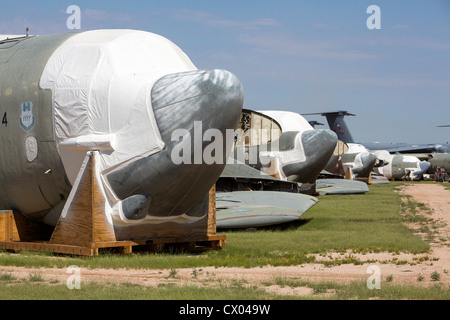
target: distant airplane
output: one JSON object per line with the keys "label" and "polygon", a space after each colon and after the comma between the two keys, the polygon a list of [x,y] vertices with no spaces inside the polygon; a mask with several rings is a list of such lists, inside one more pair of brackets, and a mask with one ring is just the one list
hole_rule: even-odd
{"label": "distant airplane", "polygon": [[419,153],[415,154],[411,154],[409,155],[414,156],[423,161],[426,161],[430,163],[430,167],[426,173],[433,174],[439,169],[443,169],[447,172],[450,173],[450,154],[448,153]]}
{"label": "distant airplane", "polygon": [[[430,164],[430,168],[428,169],[428,173],[433,174],[435,174],[437,170],[439,170],[443,169],[447,172],[450,172],[450,154],[448,150],[445,152],[440,152],[416,153],[410,154],[419,158],[419,159],[428,161]],[[450,125],[440,125],[442,126],[437,126],[440,127],[450,127]]]}
{"label": "distant airplane", "polygon": [[[441,153],[450,152],[450,147],[447,142],[438,144],[434,143],[426,144],[391,143],[370,142],[357,142],[370,150],[386,150],[391,153],[417,153],[436,152]],[[337,134],[339,139],[348,143],[355,143],[355,142],[344,120],[343,121],[344,116],[356,116],[346,111],[336,111],[334,112],[329,112],[305,114],[303,115],[321,115],[326,117],[330,128]],[[445,125],[440,127],[446,127]]]}
{"label": "distant airplane", "polygon": [[[225,135],[228,129],[235,130],[241,116],[243,101],[243,88],[238,78],[226,70],[198,70],[183,51],[164,37],[148,32],[132,30],[94,30],[84,32],[14,38],[0,36],[0,96],[0,108],[2,119],[0,130],[0,209],[13,209],[32,219],[54,226],[71,201],[70,195],[78,185],[78,178],[87,155],[92,152],[98,155],[95,171],[106,206],[105,210],[113,225],[123,227],[158,222],[175,221],[179,224],[189,224],[202,218],[206,213],[201,209],[208,200],[208,193],[223,170],[230,150],[224,150],[224,163],[175,164],[170,157],[174,148],[192,143],[187,135],[175,141],[170,138],[176,128],[193,134],[195,121],[204,123],[202,135],[206,129],[213,128]],[[202,152],[209,143],[203,140],[199,145]]]}
{"label": "distant airplane", "polygon": [[[364,143],[355,143],[351,134],[344,120],[344,116],[356,116],[346,111],[337,111],[332,112],[312,113],[307,115],[321,115],[326,117],[330,128],[332,130],[338,135],[338,138],[349,145],[357,146],[361,153],[368,152],[371,154],[375,154],[377,159],[383,161],[383,162],[378,165],[374,164],[373,169],[376,172],[382,174],[389,179],[402,179],[409,178],[415,180],[421,179],[424,173],[426,173],[430,166],[430,163],[425,161],[420,161],[417,157],[397,154],[389,154],[399,152],[400,148],[405,152],[415,150],[424,150],[432,145],[418,146],[411,146],[403,148],[397,147],[385,149],[382,145],[371,145]],[[441,145],[434,145],[432,150],[440,150]],[[379,151],[384,149],[384,152]],[[373,156],[368,159],[373,159]]]}
{"label": "distant airplane", "polygon": [[378,150],[374,151],[378,158],[382,160],[386,165],[374,168],[374,171],[378,173],[383,175],[389,179],[394,179],[399,180],[403,179],[420,180],[425,172],[426,174],[431,165],[429,161],[422,161],[414,155],[406,154],[391,154],[385,150]]}
{"label": "distant airplane", "polygon": [[[368,182],[371,173],[374,167],[378,163],[376,155],[368,150],[360,144],[355,143],[345,122],[340,120],[339,115],[355,116],[345,111],[340,112],[332,112],[326,113],[327,120],[329,124],[330,129],[336,133],[339,140],[346,144],[349,148],[341,156],[341,162],[342,166],[340,174],[346,174],[348,171],[351,176],[350,178]],[[325,113],[310,113],[302,115],[325,115]],[[328,168],[329,172],[332,168]]]}

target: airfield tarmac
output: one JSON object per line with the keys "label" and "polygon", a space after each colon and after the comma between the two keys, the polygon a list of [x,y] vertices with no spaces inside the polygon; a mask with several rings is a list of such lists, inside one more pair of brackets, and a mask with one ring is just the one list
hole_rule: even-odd
{"label": "airfield tarmac", "polygon": [[[197,285],[201,287],[211,286],[239,281],[249,286],[256,286],[273,294],[302,296],[313,294],[313,289],[306,287],[295,287],[273,285],[269,286],[263,283],[274,282],[275,278],[302,280],[310,282],[323,282],[346,283],[358,280],[366,281],[370,275],[367,267],[374,265],[380,267],[381,277],[381,289],[386,281],[394,285],[409,285],[430,287],[438,283],[446,288],[450,288],[450,191],[440,184],[419,184],[415,183],[403,186],[400,192],[405,195],[410,195],[418,202],[424,203],[434,210],[426,216],[436,221],[436,230],[429,253],[420,254],[390,253],[374,253],[360,254],[351,252],[343,253],[331,253],[326,256],[316,256],[316,261],[330,259],[351,257],[364,263],[358,265],[346,264],[328,267],[318,263],[284,267],[232,268],[203,267],[196,270],[196,276],[193,277],[193,268],[177,269],[176,277],[169,277],[171,270],[164,270],[150,269],[146,270],[118,269],[81,269],[82,282],[132,283],[147,286],[156,286],[170,283],[178,285]],[[39,268],[39,272],[45,280],[66,281],[68,275],[65,268]],[[27,278],[31,272],[37,272],[32,268],[0,266],[0,271],[7,272],[18,278]],[[434,281],[430,275],[434,272],[439,273],[440,277],[439,281]],[[325,292],[324,295],[332,295],[332,292]],[[411,224],[410,228],[416,228]]]}

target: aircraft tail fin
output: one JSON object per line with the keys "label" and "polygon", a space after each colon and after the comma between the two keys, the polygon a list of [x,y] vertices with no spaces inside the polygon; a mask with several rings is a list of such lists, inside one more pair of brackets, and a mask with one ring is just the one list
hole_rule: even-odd
{"label": "aircraft tail fin", "polygon": [[344,120],[344,116],[356,116],[353,114],[349,113],[346,111],[336,111],[334,112],[325,112],[317,113],[301,114],[304,115],[321,115],[326,117],[330,129],[336,133],[338,137],[338,139],[346,143],[355,143],[352,136]]}

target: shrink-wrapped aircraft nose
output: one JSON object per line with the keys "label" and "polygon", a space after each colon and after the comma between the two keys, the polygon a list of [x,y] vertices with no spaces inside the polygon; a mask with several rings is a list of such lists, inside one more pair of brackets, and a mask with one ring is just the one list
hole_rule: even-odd
{"label": "shrink-wrapped aircraft nose", "polygon": [[[229,151],[225,140],[227,128],[234,132],[240,118],[243,100],[243,90],[240,81],[227,70],[198,70],[186,54],[170,40],[150,32],[126,29],[105,29],[55,35],[17,38],[0,52],[1,87],[12,94],[0,95],[0,104],[9,118],[17,118],[16,129],[11,135],[0,135],[0,146],[14,152],[2,157],[6,173],[0,179],[0,188],[5,191],[0,197],[4,207],[13,208],[29,218],[55,226],[59,218],[70,211],[79,191],[85,190],[84,179],[89,169],[97,182],[99,202],[104,202],[105,214],[115,227],[170,222],[183,223],[203,220],[196,218],[208,212],[208,192],[220,175]],[[135,228],[130,228],[126,237],[134,237]],[[129,219],[139,220],[134,224]]]}
{"label": "shrink-wrapped aircraft nose", "polygon": [[237,77],[225,70],[197,70],[166,75],[154,83],[151,93],[152,106],[161,137],[166,145],[162,151],[138,160],[123,168],[110,173],[107,177],[112,188],[118,197],[123,200],[122,210],[127,219],[141,219],[147,215],[156,216],[175,216],[185,214],[190,216],[203,215],[203,210],[188,211],[203,198],[221,174],[232,146],[227,144],[226,131],[236,129],[241,115],[243,100],[243,88]]}
{"label": "shrink-wrapped aircraft nose", "polygon": [[359,153],[355,158],[355,165],[352,169],[353,173],[357,177],[369,177],[370,174],[376,163],[377,159],[377,157],[374,153],[370,152],[366,152],[362,153]]}
{"label": "shrink-wrapped aircraft nose", "polygon": [[152,104],[160,132],[164,141],[170,140],[174,130],[179,129],[185,129],[193,132],[194,121],[201,121],[203,130],[212,128],[221,130],[225,138],[225,129],[235,129],[242,111],[243,97],[243,88],[238,78],[226,70],[198,70],[186,72],[171,74],[159,79],[154,85],[152,91]]}
{"label": "shrink-wrapped aircraft nose", "polygon": [[324,168],[332,155],[337,143],[337,136],[333,131],[326,129],[316,129],[314,130],[308,130],[301,133],[300,132],[296,139],[301,139],[301,144],[302,142],[305,157],[305,161],[292,163],[285,166],[283,170],[286,176],[290,179],[305,183],[313,181]]}
{"label": "shrink-wrapped aircraft nose", "polygon": [[418,163],[418,170],[413,172],[413,174],[417,179],[421,179],[423,174],[424,174],[427,172],[431,165],[431,163],[427,161],[422,161]]}

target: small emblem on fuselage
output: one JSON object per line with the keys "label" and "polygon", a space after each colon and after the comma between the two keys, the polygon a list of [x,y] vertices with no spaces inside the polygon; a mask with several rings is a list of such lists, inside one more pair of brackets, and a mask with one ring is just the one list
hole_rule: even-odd
{"label": "small emblem on fuselage", "polygon": [[23,102],[20,107],[21,109],[21,114],[19,119],[21,128],[28,132],[34,127],[35,123],[35,119],[32,111],[33,107],[33,106],[32,102]]}

